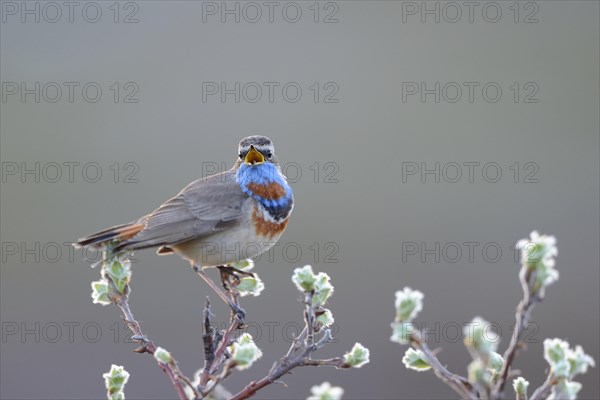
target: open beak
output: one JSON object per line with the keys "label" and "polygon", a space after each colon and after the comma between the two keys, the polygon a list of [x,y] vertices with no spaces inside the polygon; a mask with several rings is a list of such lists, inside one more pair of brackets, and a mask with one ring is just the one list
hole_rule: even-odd
{"label": "open beak", "polygon": [[265,160],[264,156],[251,145],[250,149],[245,157],[245,163],[249,165],[262,164]]}

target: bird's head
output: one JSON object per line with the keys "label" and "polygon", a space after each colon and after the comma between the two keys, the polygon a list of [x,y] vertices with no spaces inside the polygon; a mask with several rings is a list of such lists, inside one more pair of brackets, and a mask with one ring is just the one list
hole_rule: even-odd
{"label": "bird's head", "polygon": [[259,166],[265,163],[272,163],[279,167],[279,162],[274,153],[274,147],[271,140],[264,136],[255,135],[253,136],[249,136],[241,140],[238,147],[238,158],[236,162],[237,167],[243,164],[249,166]]}

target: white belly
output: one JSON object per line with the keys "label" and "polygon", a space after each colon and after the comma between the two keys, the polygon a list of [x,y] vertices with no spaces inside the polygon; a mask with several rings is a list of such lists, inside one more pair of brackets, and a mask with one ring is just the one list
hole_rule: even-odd
{"label": "white belly", "polygon": [[170,246],[175,252],[183,258],[199,266],[208,267],[218,266],[228,264],[250,258],[252,259],[273,247],[281,235],[271,238],[267,238],[259,236],[255,233],[255,228],[244,223],[245,229],[239,226],[235,228],[216,233],[202,240],[197,240]]}

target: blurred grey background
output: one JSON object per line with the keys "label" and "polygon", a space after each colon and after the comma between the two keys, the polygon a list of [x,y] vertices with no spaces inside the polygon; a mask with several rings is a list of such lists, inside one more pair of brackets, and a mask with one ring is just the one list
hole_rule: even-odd
{"label": "blurred grey background", "polygon": [[[67,243],[101,228],[132,220],[155,208],[191,181],[217,168],[229,168],[236,157],[237,141],[256,132],[271,137],[295,189],[296,205],[290,226],[272,255],[259,258],[256,269],[267,285],[261,297],[243,299],[251,332],[266,355],[250,370],[234,374],[225,385],[233,392],[263,375],[289,346],[289,339],[302,322],[301,304],[290,280],[293,268],[306,264],[331,274],[336,291],[330,305],[335,318],[337,342],[323,349],[321,357],[340,355],[358,341],[371,348],[371,364],[351,371],[306,367],[285,378],[288,388],[276,384],[260,392],[256,398],[307,398],[311,386],[326,380],[345,389],[345,399],[454,398],[454,393],[431,374],[407,371],[400,362],[405,349],[390,341],[394,292],[407,285],[425,292],[425,307],[419,318],[432,331],[431,346],[444,348],[438,357],[454,371],[464,375],[469,358],[456,329],[479,314],[497,325],[505,349],[521,294],[513,244],[534,229],[558,237],[560,280],[547,290],[547,299],[535,309],[526,351],[514,363],[536,388],[546,377],[541,343],[545,337],[561,337],[581,346],[599,361],[599,3],[595,1],[477,2],[471,12],[462,2],[361,1],[273,3],[163,1],[47,3],[1,1],[1,147],[2,169],[1,214],[1,397],[8,399],[88,399],[104,397],[102,374],[115,362],[133,374],[126,388],[127,399],[167,399],[176,396],[166,377],[148,357],[134,354],[116,308],[91,304],[90,282],[99,276],[79,252],[70,252]],[[134,256],[131,306],[149,337],[173,353],[188,376],[202,365],[201,310],[208,289],[179,257],[159,257],[149,250]],[[599,398],[597,367],[581,378],[581,398]],[[216,323],[226,320],[226,307],[215,303]]]}

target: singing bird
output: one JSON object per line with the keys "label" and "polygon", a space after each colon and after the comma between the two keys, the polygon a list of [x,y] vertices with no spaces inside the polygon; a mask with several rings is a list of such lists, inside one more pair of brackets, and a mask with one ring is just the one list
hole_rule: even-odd
{"label": "singing bird", "polygon": [[115,226],[81,238],[73,245],[77,247],[91,247],[110,250],[118,255],[149,248],[156,248],[159,255],[176,254],[189,262],[192,267],[243,320],[244,312],[230,300],[205,272],[205,268],[222,266],[248,258],[254,258],[274,245],[285,231],[294,205],[293,192],[281,170],[280,163],[275,155],[272,141],[267,137],[255,135],[240,140],[238,148],[238,158],[230,170],[194,181],[151,213],[129,223]]}

